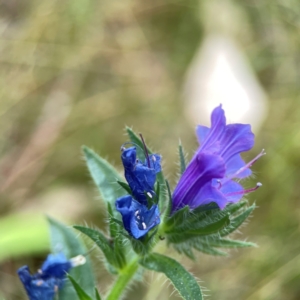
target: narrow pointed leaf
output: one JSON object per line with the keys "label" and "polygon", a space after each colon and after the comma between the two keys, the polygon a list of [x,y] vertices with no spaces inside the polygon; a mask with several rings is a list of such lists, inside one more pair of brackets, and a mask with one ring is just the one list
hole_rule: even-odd
{"label": "narrow pointed leaf", "polygon": [[113,211],[110,203],[108,202],[107,204],[109,220],[109,229],[110,237],[114,238],[117,234],[118,230],[118,225],[115,221],[114,223],[113,216]]}
{"label": "narrow pointed leaf", "polygon": [[158,272],[164,273],[170,280],[183,299],[188,300],[202,300],[202,295],[201,290],[196,280],[189,272],[185,270],[183,266],[175,260],[160,254],[153,253],[138,261],[144,268]]}
{"label": "narrow pointed leaf", "polygon": [[79,226],[75,226],[73,227],[83,233],[95,242],[97,245],[102,251],[107,260],[111,265],[116,266],[116,263],[113,250],[109,243],[108,239],[106,238],[102,232],[87,227]]}
{"label": "narrow pointed leaf", "polygon": [[114,203],[116,199],[126,194],[126,191],[120,187],[117,181],[122,181],[123,179],[112,165],[98,155],[92,150],[85,146],[82,147],[88,168],[93,179],[95,183],[99,190],[102,197],[105,202],[109,202],[114,208]]}
{"label": "narrow pointed leaf", "polygon": [[95,288],[95,292],[96,300],[101,300],[101,297],[98,290],[96,289],[98,288]]}
{"label": "narrow pointed leaf", "polygon": [[227,256],[228,254],[227,252],[216,249],[207,245],[202,244],[198,243],[200,244],[194,244],[193,247],[197,250],[206,254],[217,256]]}
{"label": "narrow pointed leaf", "polygon": [[79,299],[82,300],[93,300],[82,288],[72,276],[68,274],[69,275],[67,275],[73,286]]}
{"label": "narrow pointed leaf", "polygon": [[178,152],[179,153],[180,169],[180,174],[182,175],[184,172],[186,168],[186,160],[183,148],[181,144],[180,142]]}
{"label": "narrow pointed leaf", "polygon": [[214,247],[227,248],[237,248],[252,247],[256,247],[258,246],[254,243],[241,241],[237,240],[223,239],[219,238],[221,239],[211,240],[207,240],[207,244]]}
{"label": "narrow pointed leaf", "polygon": [[117,182],[128,194],[132,195],[132,192],[128,184],[124,182],[120,181],[117,181]]}
{"label": "narrow pointed leaf", "polygon": [[231,233],[236,230],[239,226],[241,226],[244,221],[248,218],[251,213],[255,208],[256,207],[254,203],[253,205],[249,207],[243,212],[241,214],[234,218],[230,221],[230,226],[229,226],[220,232],[220,234],[222,237],[227,235]]}
{"label": "narrow pointed leaf", "polygon": [[[50,225],[51,247],[53,253],[61,251],[69,258],[86,253],[86,249],[80,238],[79,238],[71,228],[67,227],[63,224],[49,217],[48,216],[48,221]],[[70,273],[73,278],[81,283],[81,287],[90,294],[93,293],[95,284],[93,274],[92,266],[89,257],[86,257],[86,263],[83,265],[72,269]],[[59,299],[70,300],[74,300],[78,299],[75,290],[68,279],[63,288],[59,292]]]}

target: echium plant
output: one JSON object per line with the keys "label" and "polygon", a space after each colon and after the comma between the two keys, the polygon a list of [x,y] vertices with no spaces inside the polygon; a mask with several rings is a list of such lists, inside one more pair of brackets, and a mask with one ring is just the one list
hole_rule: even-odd
{"label": "echium plant", "polygon": [[[227,124],[224,111],[221,105],[213,110],[211,117],[211,127],[198,126],[196,130],[197,137],[200,145],[190,162],[186,164],[183,148],[179,144],[180,177],[177,185],[172,192],[162,172],[160,155],[152,152],[146,145],[142,136],[138,136],[130,128],[126,128],[130,140],[121,146],[121,158],[124,169],[124,179],[109,163],[87,147],[83,147],[86,162],[92,177],[98,188],[107,208],[108,228],[106,232],[82,226],[73,227],[90,238],[102,252],[107,270],[115,276],[115,280],[104,299],[111,300],[119,299],[125,292],[130,282],[134,281],[141,270],[150,270],[165,274],[183,299],[194,300],[203,299],[201,289],[196,280],[182,265],[164,252],[170,247],[194,260],[194,250],[213,255],[227,255],[223,249],[254,246],[253,243],[230,239],[228,236],[240,227],[254,209],[256,205],[249,206],[247,201],[242,199],[244,195],[256,190],[261,184],[257,183],[256,187],[245,189],[240,182],[251,175],[250,168],[257,159],[266,153],[263,151],[248,163],[244,162],[240,154],[251,149],[254,144],[254,136],[249,125],[241,124]],[[89,299],[101,299],[100,293],[96,289],[89,258],[81,255],[86,251],[80,240],[70,229],[55,221],[50,219],[53,250],[59,246],[64,253],[49,255],[39,271],[31,276],[27,266],[21,267],[18,272],[30,300],[41,299],[52,300],[58,292],[60,300]],[[159,247],[163,242],[166,247]],[[77,256],[72,259],[66,257]]]}

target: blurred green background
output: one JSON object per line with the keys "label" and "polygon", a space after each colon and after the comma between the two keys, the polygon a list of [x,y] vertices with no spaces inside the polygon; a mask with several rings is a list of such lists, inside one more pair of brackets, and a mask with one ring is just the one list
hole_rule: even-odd
{"label": "blurred green background", "polygon": [[[250,160],[264,147],[268,153],[253,166],[257,179],[263,183],[263,187],[247,198],[259,206],[248,225],[237,238],[250,240],[259,244],[259,248],[232,250],[228,259],[199,254],[196,263],[183,258],[187,267],[200,281],[210,299],[236,299],[247,300],[300,299],[300,204],[299,200],[300,188],[300,57],[300,6],[297,0],[247,0],[243,1],[217,0],[156,0],[148,1],[126,0],[119,1],[73,0],[0,0],[0,198],[0,299],[12,300],[26,299],[16,274],[17,268],[26,263],[36,270],[49,250],[48,230],[44,215],[49,215],[70,224],[94,224],[99,227],[105,226],[105,212],[84,164],[79,147],[84,144],[92,148],[120,169],[120,145],[126,141],[123,128],[127,125],[142,133],[150,145],[163,155],[165,173],[174,187],[177,178],[176,151],[179,137],[191,156],[197,145],[193,127],[186,113],[183,92],[187,71],[204,38],[215,32],[229,37],[237,43],[248,60],[267,96],[269,104],[268,116],[257,134],[256,146],[245,157]],[[146,284],[134,284],[126,299],[176,299],[164,277],[150,274]],[[99,260],[95,265],[101,291],[106,291],[110,280]],[[256,179],[249,179],[248,186],[255,185]]]}

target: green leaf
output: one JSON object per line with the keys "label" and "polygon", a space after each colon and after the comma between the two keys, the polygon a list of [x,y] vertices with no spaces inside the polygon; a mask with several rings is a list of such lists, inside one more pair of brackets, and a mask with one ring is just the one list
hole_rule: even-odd
{"label": "green leaf", "polygon": [[117,262],[116,262],[114,253],[109,241],[101,231],[86,227],[82,226],[77,226],[77,224],[74,228],[85,234],[87,236],[94,241],[101,250],[109,263],[114,266],[117,266]]}
{"label": "green leaf", "polygon": [[179,146],[179,150],[178,151],[179,155],[180,167],[180,174],[182,175],[184,172],[186,168],[186,159],[183,148],[180,142]]}
{"label": "green leaf", "polygon": [[[48,221],[50,225],[51,246],[53,254],[54,252],[61,251],[69,258],[86,253],[86,249],[82,242],[71,228],[67,227],[63,224],[49,217],[48,216]],[[89,257],[86,257],[86,262],[84,265],[73,268],[70,272],[70,275],[76,280],[81,282],[81,287],[90,294],[92,294],[95,286],[92,267]],[[77,299],[76,293],[74,289],[68,280],[64,286],[64,288],[59,291],[59,299],[68,300],[73,300]]]}
{"label": "green leaf", "polygon": [[243,212],[239,215],[231,220],[230,222],[230,226],[229,226],[220,232],[220,236],[225,236],[231,233],[236,230],[239,226],[241,226],[244,221],[248,218],[251,213],[255,208],[256,207],[254,203],[253,205],[249,207]]}
{"label": "green leaf", "polygon": [[93,300],[81,287],[77,282],[72,276],[68,274],[69,275],[67,275],[73,286],[80,300]]}
{"label": "green leaf", "polygon": [[120,187],[117,181],[122,181],[122,178],[112,165],[111,165],[104,159],[99,156],[92,150],[85,146],[82,147],[88,168],[93,179],[99,190],[102,197],[105,202],[109,202],[113,208],[116,199],[126,194],[126,191]]}
{"label": "green leaf", "polygon": [[183,299],[188,300],[202,300],[202,295],[201,290],[196,280],[189,272],[184,269],[182,265],[175,260],[171,258],[156,253],[152,253],[139,261],[142,266],[149,270],[152,270],[158,272],[164,273],[170,280]]}
{"label": "green leaf", "polygon": [[97,289],[96,287],[95,290],[96,300],[101,300],[101,297],[98,290]]}

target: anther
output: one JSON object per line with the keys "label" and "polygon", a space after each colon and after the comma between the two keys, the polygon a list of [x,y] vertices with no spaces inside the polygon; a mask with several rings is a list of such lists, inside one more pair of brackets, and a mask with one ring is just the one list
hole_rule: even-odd
{"label": "anther", "polygon": [[42,280],[40,280],[36,282],[37,287],[38,286],[41,286],[42,285],[44,281]]}
{"label": "anther", "polygon": [[147,228],[146,224],[143,222],[142,221],[142,226],[144,230]]}
{"label": "anther", "polygon": [[152,159],[155,163],[156,162],[156,158],[154,154],[152,157]]}
{"label": "anther", "polygon": [[120,149],[122,152],[126,150],[126,148],[122,146]]}
{"label": "anther", "polygon": [[136,210],[134,214],[136,217],[139,213],[138,209],[137,212]]}
{"label": "anther", "polygon": [[149,192],[147,192],[148,197],[151,198],[152,198],[152,194]]}
{"label": "anther", "polygon": [[86,263],[86,259],[83,255],[79,255],[77,256],[70,259],[70,260],[72,267],[74,267],[82,265]]}

